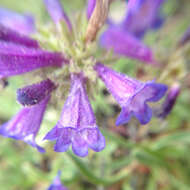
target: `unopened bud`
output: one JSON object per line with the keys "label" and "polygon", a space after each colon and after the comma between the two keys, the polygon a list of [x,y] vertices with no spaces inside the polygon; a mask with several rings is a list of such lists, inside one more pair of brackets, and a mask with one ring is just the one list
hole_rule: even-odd
{"label": "unopened bud", "polygon": [[91,42],[95,39],[97,34],[100,29],[104,24],[107,18],[109,10],[109,6],[111,1],[109,0],[96,0],[96,5],[91,17],[90,18],[87,29],[85,37],[85,41],[87,42]]}
{"label": "unopened bud", "polygon": [[172,110],[180,93],[180,88],[179,84],[175,83],[169,90],[169,91],[165,99],[164,103],[163,103],[159,112],[158,117],[163,118],[163,119],[167,117],[168,115]]}

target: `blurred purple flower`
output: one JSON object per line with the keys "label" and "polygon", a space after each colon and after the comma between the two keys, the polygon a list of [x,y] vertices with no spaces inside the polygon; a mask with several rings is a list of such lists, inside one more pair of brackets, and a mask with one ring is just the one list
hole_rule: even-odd
{"label": "blurred purple flower", "polygon": [[169,90],[165,99],[165,100],[162,105],[160,109],[160,114],[159,112],[158,117],[163,118],[163,119],[167,117],[172,110],[180,93],[180,88],[179,84],[174,84]]}
{"label": "blurred purple flower", "polygon": [[163,84],[156,83],[153,81],[149,81],[145,83],[128,77],[123,74],[117,72],[103,65],[104,64],[97,63],[95,66],[95,70],[97,71],[98,75],[103,81],[110,92],[116,100],[120,105],[122,109],[120,114],[118,118],[117,117],[116,125],[120,125],[126,123],[128,123],[132,116],[137,118],[140,122],[142,124],[147,124],[150,120],[152,116],[152,111],[148,105],[146,104],[149,102],[154,102],[158,101],[164,96],[167,89],[167,86]]}
{"label": "blurred purple flower", "polygon": [[115,53],[124,56],[135,59],[147,63],[152,64],[156,63],[154,56],[151,49],[146,46],[139,38],[142,38],[147,31],[152,28],[158,28],[162,24],[163,20],[160,14],[160,10],[161,6],[165,0],[130,0],[128,4],[127,13],[125,19],[119,24],[115,24],[109,21],[109,26],[101,36],[100,43],[104,48],[109,49],[113,49]]}
{"label": "blurred purple flower", "polygon": [[36,136],[40,128],[40,127],[47,104],[49,100],[50,96],[47,96],[45,99],[38,104],[35,105],[31,107],[26,107],[21,109],[11,120],[4,124],[0,127],[0,134],[6,137],[9,137],[18,140],[22,140],[29,144],[30,145],[38,149],[38,151],[42,152],[46,151],[45,150],[36,144],[35,139]]}
{"label": "blurred purple flower", "polygon": [[46,107],[50,98],[50,93],[54,90],[55,86],[52,81],[48,79],[39,83],[24,87],[25,88],[19,89],[18,88],[17,95],[18,102],[24,105],[30,105],[29,107],[25,107],[20,110],[11,120],[4,124],[0,127],[0,134],[6,137],[14,138],[14,139],[18,140],[22,140],[34,147],[36,147],[40,152],[44,152],[44,149],[38,146],[35,141],[35,138],[40,128],[40,127]]}
{"label": "blurred purple flower", "polygon": [[44,139],[49,140],[57,140],[55,146],[55,151],[59,152],[63,152],[67,151],[70,145],[72,145],[73,152],[77,155],[83,157],[87,156],[88,152],[88,148],[90,148],[97,152],[103,150],[105,146],[105,140],[98,128],[94,114],[88,99],[85,87],[85,80],[81,74],[73,74],[71,80],[71,87],[69,96],[65,103],[62,111],[61,118],[55,127],[46,135]]}
{"label": "blurred purple flower", "polygon": [[28,35],[34,32],[35,32],[35,28],[34,21],[33,17],[29,15],[22,15],[12,11],[2,8],[0,8],[0,24],[1,24],[15,31],[20,33],[21,34]]}
{"label": "blurred purple flower", "polygon": [[154,64],[156,63],[153,57],[153,54],[151,50],[147,47],[138,39],[129,33],[116,26],[111,26],[103,33],[100,39],[101,41],[101,45],[105,48],[109,49],[113,49],[115,53],[142,61],[150,64]]}
{"label": "blurred purple flower", "polygon": [[152,29],[156,29],[161,26],[164,20],[160,12],[160,10],[164,2],[166,2],[166,0],[130,0],[127,6],[127,11],[126,16],[123,22],[122,23],[122,27],[128,32],[139,38],[142,38],[148,30]]}
{"label": "blurred purple flower", "polygon": [[57,175],[53,181],[53,182],[49,187],[47,190],[67,190],[67,188],[62,185],[61,180],[60,181],[61,172],[59,171]]}
{"label": "blurred purple flower", "polygon": [[65,22],[70,30],[72,30],[72,26],[70,21],[68,17],[63,9],[63,8],[60,1],[58,0],[44,0],[44,3],[48,12],[52,19],[56,24],[60,22],[61,20],[65,21]]}

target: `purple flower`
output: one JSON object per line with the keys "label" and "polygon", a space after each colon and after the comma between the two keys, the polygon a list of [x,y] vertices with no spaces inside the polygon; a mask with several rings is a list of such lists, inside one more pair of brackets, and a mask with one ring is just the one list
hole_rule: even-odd
{"label": "purple flower", "polygon": [[35,30],[34,21],[32,16],[28,15],[22,15],[8,10],[3,8],[0,8],[0,24],[1,24],[13,30],[22,34],[28,35],[29,34],[33,33]]}
{"label": "purple flower", "polygon": [[67,188],[62,185],[61,180],[60,181],[61,172],[59,171],[57,175],[53,181],[53,182],[49,187],[47,190],[67,190]]}
{"label": "purple flower", "polygon": [[155,62],[152,51],[147,47],[138,39],[126,31],[125,31],[121,28],[117,26],[111,26],[103,33],[100,40],[101,40],[101,45],[105,48],[109,49],[113,49],[115,53],[142,61],[147,63],[154,64]]}
{"label": "purple flower", "polygon": [[38,104],[35,105],[31,107],[25,107],[20,110],[11,120],[4,124],[0,127],[0,134],[6,137],[9,137],[18,140],[22,140],[29,144],[30,145],[38,149],[38,151],[42,152],[46,151],[35,143],[35,138],[40,128],[40,124],[41,124],[46,107],[50,97],[48,96],[42,101]]}
{"label": "purple flower", "polygon": [[20,74],[44,67],[61,67],[63,63],[67,61],[62,54],[55,52],[51,52],[39,49],[25,47],[25,46],[20,45],[8,42],[1,42],[0,40],[0,78],[17,75]]}
{"label": "purple flower", "polygon": [[167,117],[172,110],[180,93],[180,86],[178,84],[174,84],[169,90],[165,99],[165,100],[162,105],[160,109],[160,114],[159,112],[158,117],[163,118],[163,119]]}
{"label": "purple flower", "polygon": [[40,128],[40,127],[46,107],[50,98],[51,91],[52,92],[55,88],[55,84],[54,86],[53,82],[48,79],[36,84],[35,84],[22,88],[24,89],[19,89],[17,93],[18,97],[18,101],[24,105],[32,105],[34,106],[25,107],[20,110],[11,120],[4,124],[0,127],[0,134],[6,137],[14,138],[14,139],[18,140],[22,140],[34,147],[38,149],[40,152],[44,152],[44,149],[37,145],[35,141],[35,138]]}
{"label": "purple flower", "polygon": [[116,100],[120,105],[122,109],[120,114],[118,118],[117,117],[116,125],[120,125],[126,123],[128,123],[132,116],[137,118],[140,122],[142,124],[147,124],[150,120],[152,116],[152,112],[150,108],[147,104],[149,102],[155,102],[160,100],[164,95],[167,89],[167,86],[163,84],[159,84],[154,82],[155,81],[149,81],[145,83],[128,77],[123,74],[117,72],[103,65],[104,64],[97,63],[95,66],[95,70],[97,71],[98,75],[103,81],[110,92]]}
{"label": "purple flower", "polygon": [[87,17],[89,20],[92,14],[96,4],[96,0],[88,0],[87,11]]}
{"label": "purple flower", "polygon": [[60,1],[58,0],[44,0],[44,3],[46,7],[48,12],[52,19],[56,24],[60,22],[61,20],[65,21],[65,22],[70,30],[72,30],[72,26],[70,21],[68,17],[64,11]]}
{"label": "purple flower", "polygon": [[72,145],[73,152],[77,155],[83,157],[87,156],[88,152],[88,147],[97,152],[98,152],[104,149],[105,145],[105,140],[98,128],[93,112],[86,93],[85,84],[85,80],[81,74],[73,74],[71,80],[71,87],[69,96],[64,105],[62,112],[61,117],[56,126],[46,135],[44,139],[49,140],[56,140],[55,151],[59,152],[63,152],[67,151],[70,145]]}
{"label": "purple flower", "polygon": [[143,37],[146,32],[150,29],[155,29],[161,26],[163,22],[164,19],[161,16],[160,11],[162,4],[166,1],[164,0],[130,0],[128,4],[127,13],[125,18],[122,24],[123,28],[128,32],[139,38]]}

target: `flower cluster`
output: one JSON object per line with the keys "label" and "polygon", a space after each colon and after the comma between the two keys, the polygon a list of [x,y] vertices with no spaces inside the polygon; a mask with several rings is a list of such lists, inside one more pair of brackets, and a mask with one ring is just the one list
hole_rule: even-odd
{"label": "flower cluster", "polygon": [[[53,26],[50,30],[52,34],[47,33],[46,38],[40,34],[36,38],[41,37],[38,41],[28,36],[36,31],[34,27],[32,18],[28,16],[22,16],[0,8],[0,77],[1,79],[37,70],[42,73],[42,80],[37,83],[21,88],[17,90],[17,100],[23,107],[11,120],[1,126],[0,130],[0,134],[4,136],[25,141],[32,146],[37,148],[41,153],[45,150],[36,144],[35,139],[38,132],[47,106],[51,98],[56,90],[63,86],[65,81],[70,81],[70,91],[63,107],[61,116],[55,127],[43,138],[47,140],[56,141],[54,150],[58,152],[66,152],[71,145],[75,154],[82,157],[87,156],[89,148],[97,152],[103,150],[105,146],[105,140],[96,123],[96,121],[87,93],[87,84],[94,85],[98,78],[102,80],[122,109],[115,125],[127,124],[133,116],[142,124],[147,124],[150,120],[152,116],[152,112],[148,102],[158,102],[164,95],[167,90],[167,85],[157,83],[153,81],[142,82],[115,71],[101,63],[101,59],[95,58],[96,48],[98,48],[93,46],[93,42],[86,42],[85,37],[86,31],[82,28],[79,32],[77,27],[72,23],[58,0],[44,0],[45,5],[49,14],[54,22]],[[159,0],[155,1],[151,0],[129,0],[127,17],[120,25],[111,24],[101,36],[100,44],[105,48],[113,48],[114,52],[141,61],[149,63],[155,63],[154,57],[151,49],[144,45],[140,39],[148,29],[160,25],[161,22],[159,12],[160,6],[163,1]],[[92,12],[101,1],[89,0],[87,11],[87,19],[89,19],[89,23],[95,23],[90,20],[95,18],[94,14],[98,14],[97,9],[95,13]],[[147,19],[139,25],[135,22],[145,13]]]}

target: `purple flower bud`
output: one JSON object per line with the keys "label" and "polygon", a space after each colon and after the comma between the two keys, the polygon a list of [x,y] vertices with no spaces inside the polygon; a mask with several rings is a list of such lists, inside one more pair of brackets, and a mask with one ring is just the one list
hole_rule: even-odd
{"label": "purple flower bud", "polygon": [[61,174],[60,170],[57,175],[53,181],[53,182],[47,190],[67,190],[67,188],[65,188],[62,184],[60,178]]}
{"label": "purple flower bud", "polygon": [[164,102],[161,107],[160,112],[158,115],[158,117],[163,118],[163,119],[167,117],[172,110],[180,93],[180,86],[178,84],[174,84],[169,90],[166,97]]}
{"label": "purple flower bud", "polygon": [[39,45],[37,41],[32,39],[25,35],[19,33],[0,24],[0,40],[4,41],[11,42],[22,45],[28,47],[35,48],[39,48]]}
{"label": "purple flower bud", "polygon": [[1,24],[9,28],[22,34],[28,35],[34,32],[35,32],[35,28],[34,21],[33,17],[29,15],[22,15],[3,8],[0,8],[0,24]]}
{"label": "purple flower bud", "polygon": [[72,26],[70,21],[68,17],[64,11],[60,1],[58,0],[44,0],[44,3],[48,12],[52,19],[56,24],[60,22],[61,20],[65,21],[65,22],[70,30],[72,30]]}
{"label": "purple flower bud", "polygon": [[67,151],[70,145],[72,145],[73,152],[77,155],[83,157],[87,156],[88,152],[88,148],[90,148],[97,152],[103,150],[105,146],[105,140],[98,128],[94,114],[88,99],[85,87],[85,80],[81,74],[73,74],[71,78],[71,87],[69,96],[64,105],[62,112],[61,117],[56,126],[48,133],[44,139],[51,140],[57,140],[55,146],[55,151],[59,152],[63,152]]}
{"label": "purple flower bud", "polygon": [[40,152],[45,152],[45,150],[35,143],[35,138],[39,130],[47,104],[50,98],[50,96],[48,96],[42,101],[40,103],[30,107],[22,108],[11,120],[4,124],[0,127],[0,134],[6,137],[9,137],[18,140],[22,140],[27,143],[33,147],[38,148],[36,149]]}
{"label": "purple flower bud", "polygon": [[52,81],[48,79],[43,81],[42,81],[39,83],[28,86],[25,87],[17,90],[17,98],[18,102],[24,106],[29,106],[33,105],[38,104],[48,96],[49,96],[52,91],[53,90],[57,87],[55,85]]}
{"label": "purple flower bud", "polygon": [[29,48],[19,45],[7,42],[0,42],[0,78],[21,74],[27,72],[44,67],[61,67],[64,62],[66,63],[67,61],[61,53],[55,52],[51,52],[39,49]]}
{"label": "purple flower bud", "polygon": [[96,70],[100,78],[102,79],[109,91],[120,105],[122,109],[120,114],[118,118],[117,117],[116,125],[120,125],[126,123],[128,123],[132,116],[137,118],[140,122],[142,124],[147,124],[150,120],[152,116],[152,112],[151,108],[146,104],[149,102],[155,102],[160,100],[164,95],[167,89],[167,86],[163,84],[159,84],[154,82],[155,81],[149,81],[145,83],[128,77],[123,74],[117,72],[103,65],[104,64],[97,63],[95,66],[95,70]]}
{"label": "purple flower bud", "polygon": [[87,17],[89,20],[91,16],[96,5],[96,0],[88,0],[87,13]]}
{"label": "purple flower bud", "polygon": [[109,49],[113,49],[115,53],[142,61],[147,63],[154,64],[155,62],[154,60],[152,51],[147,47],[138,39],[129,33],[116,26],[112,26],[106,30],[101,37],[101,45],[105,48]]}
{"label": "purple flower bud", "polygon": [[160,13],[160,9],[165,0],[130,0],[128,4],[128,7],[126,17],[123,22],[122,25],[127,31],[131,33],[137,37],[143,37],[146,32],[150,29],[155,29],[161,26],[163,22],[163,18],[162,18]]}

